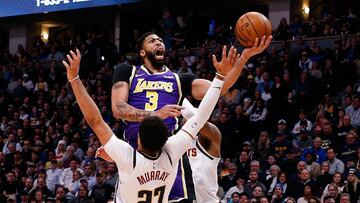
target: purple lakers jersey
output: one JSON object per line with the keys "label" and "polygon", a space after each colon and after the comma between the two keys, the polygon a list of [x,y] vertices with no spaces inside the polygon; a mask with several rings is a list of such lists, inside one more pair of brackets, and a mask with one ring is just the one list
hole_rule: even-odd
{"label": "purple lakers jersey", "polygon": [[[167,68],[164,72],[158,73],[150,73],[143,65],[138,67],[133,67],[132,74],[129,83],[129,93],[128,104],[136,108],[151,111],[155,111],[160,109],[168,104],[179,104],[182,95],[180,82],[179,78],[177,74],[172,72]],[[137,138],[139,127],[139,122],[130,122],[126,122],[127,125],[124,132],[125,138],[129,143],[132,147],[137,148]],[[168,128],[170,133],[177,128],[177,118],[170,117],[164,120],[164,121]]]}

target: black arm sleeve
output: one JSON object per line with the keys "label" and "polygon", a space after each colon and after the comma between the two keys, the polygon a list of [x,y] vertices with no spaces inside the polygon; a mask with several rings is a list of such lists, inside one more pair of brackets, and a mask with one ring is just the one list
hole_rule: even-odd
{"label": "black arm sleeve", "polygon": [[180,83],[181,83],[182,92],[184,97],[189,96],[191,96],[192,82],[198,77],[194,74],[188,73],[181,73],[183,74],[179,74]]}
{"label": "black arm sleeve", "polygon": [[112,82],[114,84],[120,81],[123,81],[129,83],[129,79],[131,76],[132,70],[132,66],[125,63],[123,63],[118,65],[113,69],[115,69],[113,73]]}

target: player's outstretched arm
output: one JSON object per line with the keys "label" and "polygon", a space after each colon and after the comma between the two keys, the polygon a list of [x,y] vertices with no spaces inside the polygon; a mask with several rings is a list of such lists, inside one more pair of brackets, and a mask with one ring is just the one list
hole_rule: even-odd
{"label": "player's outstretched arm", "polygon": [[[209,122],[207,122],[201,129],[199,133],[199,141],[202,146],[207,146],[207,152],[211,155],[215,157],[220,157],[221,136],[221,133],[217,127],[213,124]],[[196,113],[197,109],[185,98],[181,106],[185,108],[181,111],[183,117],[187,120],[191,118]]]}
{"label": "player's outstretched arm", "polygon": [[81,58],[80,50],[76,49],[76,55],[72,50],[67,56],[68,62],[63,61],[64,66],[66,67],[68,80],[70,83],[76,98],[76,100],[89,126],[93,129],[95,133],[98,137],[102,145],[105,145],[108,141],[113,133],[111,129],[104,121],[102,117],[98,108],[87,92],[79,77],[79,69]]}
{"label": "player's outstretched arm", "polygon": [[219,63],[214,55],[213,60],[217,73],[209,88],[200,104],[199,108],[195,115],[189,119],[175,136],[171,136],[164,147],[168,149],[167,150],[175,160],[179,159],[184,152],[189,148],[195,138],[195,137],[210,117],[220,95],[221,90],[224,83],[224,80],[232,67],[220,65],[228,60],[234,60],[235,55],[226,59],[223,58]]}
{"label": "player's outstretched arm", "polygon": [[[251,57],[264,51],[270,44],[272,40],[272,36],[263,36],[260,41],[257,37],[253,46],[249,48],[245,48],[241,54],[236,60],[233,64],[228,64],[234,66],[234,68],[232,68],[224,82],[223,89],[221,93],[223,96],[228,90],[228,89],[234,85],[239,77],[246,63]],[[231,53],[231,49],[230,48],[229,54]],[[224,58],[224,54],[223,52],[223,56]]]}
{"label": "player's outstretched arm", "polygon": [[[220,64],[222,66],[229,66],[233,67],[227,76],[224,82],[223,88],[220,95],[224,95],[228,90],[228,89],[234,85],[241,73],[246,62],[253,56],[262,52],[269,46],[272,39],[272,36],[267,37],[263,36],[261,41],[257,38],[253,46],[249,48],[244,49],[241,55],[237,53],[237,50],[232,46],[227,55],[225,50],[227,50],[226,46],[223,47],[222,56],[222,60],[225,62]],[[192,84],[192,95],[195,99],[200,100],[202,99],[210,85],[209,81],[202,79],[195,79]],[[232,58],[235,60],[228,60]]]}

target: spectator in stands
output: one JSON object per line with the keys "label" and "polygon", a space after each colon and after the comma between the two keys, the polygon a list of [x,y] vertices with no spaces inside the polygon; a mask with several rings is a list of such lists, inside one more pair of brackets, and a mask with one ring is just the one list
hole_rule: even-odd
{"label": "spectator in stands", "polygon": [[285,40],[290,38],[290,35],[289,26],[287,22],[286,18],[281,18],[280,23],[277,28],[275,38],[279,40]]}
{"label": "spectator in stands", "polygon": [[62,170],[58,168],[58,164],[57,160],[53,160],[52,159],[50,168],[46,171],[46,184],[49,190],[51,190],[53,193],[55,190],[55,186],[59,184],[59,182],[62,172]]}
{"label": "spectator in stands", "polygon": [[95,201],[91,198],[93,197],[89,197],[88,193],[88,189],[84,186],[80,186],[78,195],[67,202],[72,203],[79,203],[84,202],[91,203],[95,203]]}
{"label": "spectator in stands", "polygon": [[[95,178],[96,170],[94,164],[89,163],[83,167],[80,167],[84,169],[84,174],[83,179],[87,180],[88,186],[90,188],[92,188],[96,183],[96,176]],[[114,163],[109,163],[109,165],[112,164]]]}
{"label": "spectator in stands", "polygon": [[286,197],[283,191],[283,185],[278,183],[278,184],[275,185],[273,195],[271,195],[271,202],[274,203],[280,203],[284,202]]}
{"label": "spectator in stands", "polygon": [[[338,111],[338,116],[336,136],[336,143],[344,143],[345,138],[347,133],[353,128],[351,125],[351,119],[349,115],[344,113],[346,112],[342,109]],[[343,114],[343,116],[342,118],[339,114]]]}
{"label": "spectator in stands", "polygon": [[351,106],[349,106],[345,109],[346,113],[347,114],[349,115],[351,119],[351,123],[352,127],[356,128],[360,128],[360,96],[356,96],[353,100]]}
{"label": "spectator in stands", "polygon": [[350,202],[355,202],[359,201],[360,195],[360,182],[358,176],[357,178],[357,173],[356,169],[352,168],[350,168],[347,177],[347,181],[344,187],[344,192],[348,193],[350,196]]}
{"label": "spectator in stands", "polygon": [[57,49],[54,45],[53,47],[52,45],[51,50],[47,58],[47,61],[53,61],[51,60],[60,61],[64,59],[64,58],[63,54],[57,50]]}
{"label": "spectator in stands", "polygon": [[119,175],[118,176],[117,168],[115,163],[108,163],[107,168],[107,173],[105,177],[105,182],[111,186],[115,188]]}
{"label": "spectator in stands", "polygon": [[262,131],[260,134],[258,142],[257,147],[256,153],[260,160],[265,160],[268,155],[269,155],[271,148],[269,135],[267,131]]}
{"label": "spectator in stands", "polygon": [[318,184],[320,189],[323,190],[326,186],[328,184],[332,182],[333,176],[329,174],[330,165],[329,162],[325,161],[321,163],[321,172],[319,176],[317,178],[317,182]]}
{"label": "spectator in stands", "polygon": [[268,190],[267,191],[267,196],[272,196],[272,195],[274,192],[275,187],[278,182],[279,176],[281,172],[281,171],[280,167],[276,165],[272,165],[270,168],[270,174],[266,176],[266,178],[265,185]]}
{"label": "spectator in stands", "polygon": [[299,132],[298,136],[292,142],[292,146],[300,151],[304,151],[304,149],[309,148],[313,145],[313,141],[310,135],[309,134],[308,130],[306,128],[302,128]]}
{"label": "spectator in stands", "polygon": [[229,174],[223,177],[219,180],[219,185],[223,188],[224,192],[226,192],[232,187],[236,185],[237,178],[236,176],[237,172],[237,168],[235,164],[234,163],[230,163],[228,164]]}
{"label": "spectator in stands", "polygon": [[330,164],[329,174],[333,175],[337,172],[343,174],[344,172],[345,167],[343,162],[337,158],[335,154],[335,150],[332,148],[328,148],[327,150],[327,154],[328,160]]}
{"label": "spectator in stands", "polygon": [[329,198],[333,198],[336,202],[339,202],[340,198],[340,193],[339,189],[337,185],[332,183],[332,184],[329,185],[327,189],[328,189],[328,193],[325,193],[324,191],[322,198],[321,196],[322,202],[326,202],[324,201]]}
{"label": "spectator in stands", "polygon": [[[228,203],[239,203],[241,202],[240,197],[241,193],[235,192],[231,194],[231,200],[230,198],[225,202]],[[248,199],[246,196],[246,200]]]}
{"label": "spectator in stands", "polygon": [[258,173],[255,171],[253,171],[249,173],[249,182],[245,184],[244,189],[244,193],[245,193],[249,196],[253,196],[253,193],[257,186],[258,187],[259,187],[261,192],[266,191],[266,188],[264,184],[260,182],[259,183],[258,177]]}
{"label": "spectator in stands", "polygon": [[33,179],[29,177],[26,177],[25,180],[24,187],[18,195],[19,197],[22,194],[30,195],[31,191],[32,193],[33,187]]}
{"label": "spectator in stands", "polygon": [[66,141],[64,140],[60,140],[57,145],[57,146],[55,150],[55,154],[56,152],[55,158],[58,162],[62,161],[65,155],[66,151]]}
{"label": "spectator in stands", "polygon": [[68,201],[66,197],[67,191],[68,191],[67,189],[60,185],[60,186],[57,187],[55,195],[55,202],[60,202],[67,203]]}
{"label": "spectator in stands", "polygon": [[356,158],[356,151],[359,146],[358,136],[357,135],[356,131],[351,130],[351,131],[348,132],[345,137],[345,143],[339,147],[339,158],[345,163],[348,161],[354,161]]}
{"label": "spectator in stands", "polygon": [[316,179],[320,174],[321,173],[321,169],[320,164],[314,161],[316,155],[312,153],[308,152],[306,153],[305,154],[305,163],[306,163],[305,167],[308,171],[311,177],[312,178]]}
{"label": "spectator in stands", "polygon": [[60,177],[59,183],[65,187],[65,188],[69,188],[70,185],[73,179],[73,173],[76,171],[80,171],[81,175],[83,172],[83,170],[79,168],[78,167],[78,160],[74,158],[70,160],[70,167],[64,169]]}
{"label": "spectator in stands", "polygon": [[111,195],[114,190],[115,189],[111,186],[105,183],[103,174],[99,173],[96,176],[96,184],[97,185],[93,186],[91,193],[91,197],[94,198],[95,202],[106,202],[110,200],[111,199]]}
{"label": "spectator in stands", "polygon": [[53,197],[53,193],[47,188],[45,181],[45,179],[41,178],[39,178],[37,182],[37,187],[34,187],[30,194],[30,198],[38,198],[36,197],[41,195],[37,194],[40,192],[42,197],[45,199],[48,197]]}
{"label": "spectator in stands", "polygon": [[326,153],[327,152],[323,149],[321,147],[323,143],[322,139],[319,137],[315,137],[313,141],[313,143],[312,147],[306,148],[304,150],[301,157],[301,160],[305,161],[305,155],[306,153],[310,153],[315,154],[316,158],[317,159],[313,161],[315,161],[319,163],[319,164],[323,163],[323,161],[327,160]]}
{"label": "spectator in stands", "polygon": [[236,181],[236,185],[231,187],[227,192],[224,197],[223,201],[229,201],[231,198],[233,193],[234,194],[236,192],[240,194],[244,192],[244,190],[245,180],[243,178],[239,177],[238,177]]}
{"label": "spectator in stands", "polygon": [[299,119],[297,123],[295,123],[294,127],[292,131],[292,132],[294,135],[299,133],[301,128],[305,127],[307,131],[311,131],[313,127],[313,125],[311,121],[307,119],[305,111],[303,109],[299,111],[298,117]]}
{"label": "spectator in stands", "polygon": [[308,52],[304,51],[302,52],[301,53],[301,61],[300,59],[298,67],[302,70],[300,71],[304,71],[307,72],[311,70],[313,65],[313,61],[310,58]]}
{"label": "spectator in stands", "polygon": [[72,160],[76,160],[78,165],[80,163],[80,159],[75,155],[75,148],[71,145],[66,148],[66,152],[62,160],[62,166],[65,168],[69,167],[71,163]]}

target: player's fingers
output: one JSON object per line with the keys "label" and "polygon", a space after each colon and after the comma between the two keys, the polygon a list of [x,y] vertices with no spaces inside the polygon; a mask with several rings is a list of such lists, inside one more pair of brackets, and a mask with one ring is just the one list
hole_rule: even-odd
{"label": "player's fingers", "polygon": [[263,46],[265,44],[267,37],[265,36],[263,36],[261,40],[260,46]]}
{"label": "player's fingers", "polygon": [[67,69],[71,68],[70,67],[67,63],[67,62],[63,60],[62,62],[63,64],[66,68]]}
{"label": "player's fingers", "polygon": [[273,38],[273,36],[272,35],[268,36],[268,37],[266,41],[266,45],[269,45],[271,42]]}
{"label": "player's fingers", "polygon": [[166,106],[168,106],[175,109],[179,109],[179,110],[183,109],[183,107],[179,105],[173,104],[169,104]]}
{"label": "player's fingers", "polygon": [[224,60],[226,57],[226,49],[227,49],[226,45],[223,46],[222,55],[222,59],[220,60]]}
{"label": "player's fingers", "polygon": [[76,54],[78,58],[81,58],[81,54],[79,50],[80,49],[76,49]]}
{"label": "player's fingers", "polygon": [[216,66],[218,62],[216,56],[214,55],[212,55],[213,65]]}
{"label": "player's fingers", "polygon": [[234,46],[231,46],[231,47],[228,53],[227,57],[230,57],[230,60],[232,56],[234,51]]}
{"label": "player's fingers", "polygon": [[253,47],[257,48],[259,45],[259,38],[256,38],[254,43]]}
{"label": "player's fingers", "polygon": [[68,60],[70,65],[74,64],[73,63],[73,60],[68,53],[66,56]]}
{"label": "player's fingers", "polygon": [[231,59],[230,63],[231,61],[231,65],[232,64],[235,62],[237,54],[237,49],[235,48],[232,55]]}
{"label": "player's fingers", "polygon": [[71,49],[70,53],[73,60],[74,58],[74,61],[77,57],[73,51]]}

